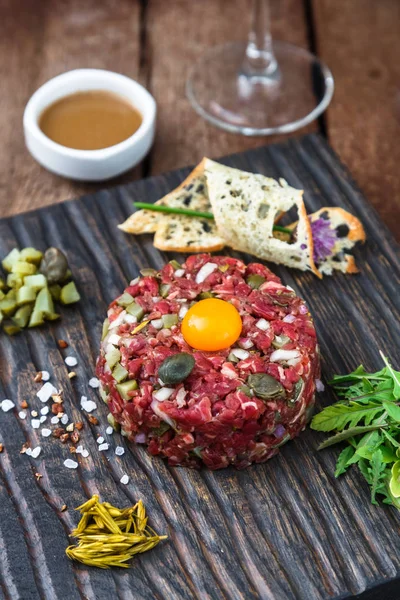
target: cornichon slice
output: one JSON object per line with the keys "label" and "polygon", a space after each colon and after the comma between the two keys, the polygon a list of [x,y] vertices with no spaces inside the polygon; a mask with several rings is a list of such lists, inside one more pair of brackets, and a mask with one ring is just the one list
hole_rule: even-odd
{"label": "cornichon slice", "polygon": [[75,303],[80,300],[80,296],[78,291],[73,280],[71,282],[62,287],[60,295],[60,302],[65,305]]}
{"label": "cornichon slice", "polygon": [[114,379],[119,383],[120,383],[125,380],[128,375],[128,371],[122,366],[120,362],[117,362],[112,372]]}
{"label": "cornichon slice", "polygon": [[23,280],[22,276],[15,273],[10,273],[7,277],[7,286],[10,288],[18,289],[23,286]]}
{"label": "cornichon slice", "polygon": [[105,358],[106,362],[110,369],[114,369],[113,368],[119,361],[121,357],[121,354],[118,348],[114,347],[110,350],[110,351],[106,353]]}
{"label": "cornichon slice", "polygon": [[17,290],[16,302],[18,306],[21,306],[25,304],[34,302],[36,298],[36,292],[34,288],[25,285],[23,286]]}
{"label": "cornichon slice", "polygon": [[247,284],[253,289],[257,289],[266,281],[265,278],[260,275],[256,274],[251,274],[247,279]]}
{"label": "cornichon slice", "polygon": [[131,315],[137,318],[138,322],[142,319],[144,315],[144,311],[142,307],[138,304],[135,302],[130,303],[126,308],[126,312]]}
{"label": "cornichon slice", "polygon": [[32,263],[38,266],[39,265],[41,261],[43,256],[42,252],[32,247],[26,247],[20,251],[20,255],[19,260],[25,261],[29,263]]}
{"label": "cornichon slice", "polygon": [[34,274],[36,275],[32,275],[26,276],[24,278],[24,285],[30,287],[36,291],[38,291],[43,288],[47,286],[47,282],[45,276],[41,274]]}
{"label": "cornichon slice", "polygon": [[14,298],[10,298],[6,296],[3,300],[0,301],[0,309],[2,313],[6,316],[11,316],[15,311],[17,307],[16,301]]}
{"label": "cornichon slice", "polygon": [[136,380],[131,380],[121,383],[117,384],[116,386],[117,390],[122,398],[126,401],[127,401],[131,398],[130,397],[127,393],[137,389],[138,387]]}
{"label": "cornichon slice", "polygon": [[13,323],[17,326],[21,328],[25,328],[27,325],[29,321],[30,316],[32,312],[32,306],[27,304],[25,305],[20,307],[16,312],[12,318]]}
{"label": "cornichon slice", "polygon": [[33,264],[25,261],[21,261],[19,260],[13,264],[11,270],[11,272],[22,276],[27,276],[35,274],[37,270],[37,267]]}
{"label": "cornichon slice", "polygon": [[2,264],[3,268],[8,272],[11,272],[12,270],[13,265],[19,260],[20,254],[19,249],[15,248],[3,259]]}
{"label": "cornichon slice", "polygon": [[120,306],[126,307],[131,304],[134,300],[133,295],[132,297],[130,293],[124,292],[117,300],[117,304]]}

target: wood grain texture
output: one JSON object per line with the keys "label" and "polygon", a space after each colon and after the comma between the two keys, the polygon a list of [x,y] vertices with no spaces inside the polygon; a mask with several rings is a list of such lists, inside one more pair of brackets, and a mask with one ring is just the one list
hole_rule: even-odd
{"label": "wood grain texture", "polygon": [[318,54],[329,64],[335,79],[335,95],[327,113],[327,127],[330,143],[351,171],[365,193],[385,222],[399,238],[398,215],[400,207],[400,175],[398,167],[400,160],[400,104],[399,95],[400,65],[396,58],[400,53],[400,4],[394,0],[377,1],[371,0],[334,1],[330,0],[312,0],[317,48]]}
{"label": "wood grain texture", "polygon": [[[58,246],[65,250],[83,299],[77,306],[64,309],[61,322],[11,338],[0,336],[0,398],[11,398],[18,404],[25,398],[32,408],[40,408],[33,376],[38,369],[50,370],[53,383],[63,389],[67,414],[75,421],[83,419],[78,403],[82,394],[98,402],[99,426],[86,422],[81,441],[91,454],[72,472],[61,464],[71,454],[54,437],[46,440],[14,411],[0,414],[0,442],[5,445],[0,457],[0,596],[14,600],[66,598],[144,600],[171,598],[178,599],[342,600],[358,593],[363,600],[399,598],[400,557],[398,551],[399,513],[392,508],[370,506],[368,487],[356,470],[337,480],[333,476],[337,450],[315,451],[323,436],[309,429],[271,461],[239,472],[230,469],[214,472],[170,468],[138,447],[128,446],[118,433],[113,435],[108,453],[98,453],[96,439],[106,429],[106,407],[87,383],[93,373],[102,322],[108,304],[145,265],[159,267],[171,257],[182,259],[182,255],[162,254],[153,248],[151,236],[134,237],[125,235],[115,227],[130,214],[133,200],[155,201],[182,180],[189,170],[184,169],[0,221],[0,256],[15,246]],[[304,187],[307,206],[310,212],[330,202],[361,215],[369,241],[356,252],[361,274],[353,277],[337,276],[319,281],[311,275],[273,266],[273,270],[307,300],[315,319],[322,355],[323,376],[326,381],[336,372],[348,372],[362,362],[368,370],[380,366],[378,348],[383,348],[397,366],[400,362],[400,295],[400,249],[325,142],[316,135],[224,158],[226,164],[276,177],[284,176],[291,185]],[[169,539],[147,554],[138,557],[128,572],[92,570],[68,561],[64,553],[70,531],[79,518],[72,508],[94,493],[123,507],[143,497],[155,529],[169,534]],[[77,378],[68,380],[64,359],[69,353],[78,356]],[[36,460],[18,453],[25,442],[42,446],[42,454]],[[319,407],[334,400],[329,389],[318,400]],[[118,444],[127,448],[123,457],[116,457],[112,449]],[[124,471],[131,476],[127,487],[118,482]],[[55,342],[64,338],[71,346],[61,351]],[[44,476],[37,482],[36,471]],[[69,510],[60,511],[65,502]]]}

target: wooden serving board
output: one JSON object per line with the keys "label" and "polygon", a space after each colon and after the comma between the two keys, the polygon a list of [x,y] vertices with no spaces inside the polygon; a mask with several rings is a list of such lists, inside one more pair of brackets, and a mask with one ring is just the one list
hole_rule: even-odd
{"label": "wooden serving board", "polygon": [[[371,506],[368,487],[356,469],[337,480],[333,477],[337,449],[315,450],[324,436],[308,430],[267,463],[240,472],[230,469],[215,472],[170,468],[160,459],[150,457],[141,447],[128,447],[119,434],[112,435],[112,449],[99,454],[95,438],[105,430],[107,409],[87,383],[93,374],[101,327],[108,304],[144,266],[161,267],[167,259],[183,257],[161,254],[153,248],[151,236],[134,237],[125,235],[116,228],[132,211],[132,201],[154,201],[176,186],[188,172],[188,168],[0,221],[0,257],[15,246],[60,247],[66,252],[83,300],[75,307],[64,309],[62,321],[12,337],[0,336],[0,399],[10,398],[18,405],[25,398],[33,410],[43,406],[35,396],[39,386],[32,381],[37,370],[50,370],[52,383],[64,390],[65,406],[72,421],[82,420],[79,401],[82,393],[98,403],[99,427],[85,421],[81,443],[91,452],[75,472],[62,466],[69,454],[68,447],[52,437],[45,439],[25,421],[18,419],[18,408],[0,415],[0,442],[5,445],[0,457],[0,597],[25,600],[38,599],[142,600],[159,599],[300,599],[311,600],[342,599],[364,592],[361,598],[398,598],[400,569],[399,536],[400,515],[394,508]],[[379,348],[400,366],[400,261],[399,248],[322,137],[311,136],[225,158],[222,162],[239,168],[285,179],[293,186],[304,188],[308,211],[327,205],[339,205],[359,215],[366,227],[368,242],[356,251],[361,274],[318,279],[312,275],[272,266],[273,270],[306,299],[313,314],[321,348],[324,379],[352,370],[361,363],[371,370],[380,369]],[[69,532],[79,519],[72,509],[94,493],[116,505],[127,506],[142,497],[148,509],[152,525],[160,533],[168,532],[169,538],[152,551],[135,559],[131,569],[104,571],[72,563],[65,556]],[[69,381],[64,359],[68,353],[78,356],[77,377]],[[37,460],[19,453],[24,441],[43,448]],[[335,400],[328,389],[319,397],[318,406]],[[123,457],[116,457],[113,449],[118,443],[127,449]],[[60,351],[56,340],[65,339],[71,347]],[[128,486],[118,482],[125,471],[131,476]]]}

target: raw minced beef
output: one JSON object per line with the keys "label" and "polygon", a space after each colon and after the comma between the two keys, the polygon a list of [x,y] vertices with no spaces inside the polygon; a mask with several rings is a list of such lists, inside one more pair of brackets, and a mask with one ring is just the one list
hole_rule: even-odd
{"label": "raw minced beef", "polygon": [[[131,282],[123,294],[110,305],[97,365],[97,375],[101,383],[101,393],[114,419],[130,441],[145,444],[151,454],[167,458],[170,465],[198,468],[203,464],[212,470],[234,465],[239,468],[265,461],[277,454],[281,445],[299,434],[305,427],[311,415],[315,397],[315,381],[319,376],[319,352],[312,318],[304,302],[264,265],[256,263],[245,264],[235,258],[202,254],[190,256],[179,270],[176,264],[166,264],[160,272],[150,272]],[[228,349],[215,352],[206,352],[193,349],[183,339],[180,324],[190,305],[204,297],[205,292],[232,303],[241,315],[243,328],[239,340]],[[165,358],[180,352],[192,353],[196,363],[189,376],[180,384],[166,385],[158,378],[158,369]],[[281,393],[262,398],[256,395],[249,376],[260,373],[269,375],[281,384]],[[251,275],[261,275],[261,285],[256,289],[246,283]]]}

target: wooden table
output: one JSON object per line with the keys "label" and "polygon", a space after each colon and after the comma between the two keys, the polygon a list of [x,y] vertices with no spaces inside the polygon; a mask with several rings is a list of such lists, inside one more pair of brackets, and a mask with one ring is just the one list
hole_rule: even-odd
{"label": "wooden table", "polygon": [[[33,92],[48,79],[62,72],[79,67],[93,67],[115,70],[137,79],[147,86],[157,100],[159,112],[156,141],[151,153],[142,164],[125,175],[106,184],[110,186],[196,162],[204,155],[215,157],[276,141],[272,138],[246,138],[225,133],[211,126],[197,116],[185,96],[184,86],[189,67],[204,50],[220,42],[246,38],[250,0],[84,0],[40,0],[0,0],[0,215],[4,216],[57,202],[99,189],[106,185],[76,183],[54,176],[39,166],[29,155],[24,145],[22,123],[24,106]],[[302,131],[322,131],[392,231],[400,237],[400,221],[397,217],[400,189],[400,63],[397,59],[400,53],[400,3],[396,0],[271,0],[274,36],[310,49],[323,58],[333,71],[336,87],[334,99],[325,116]]]}

